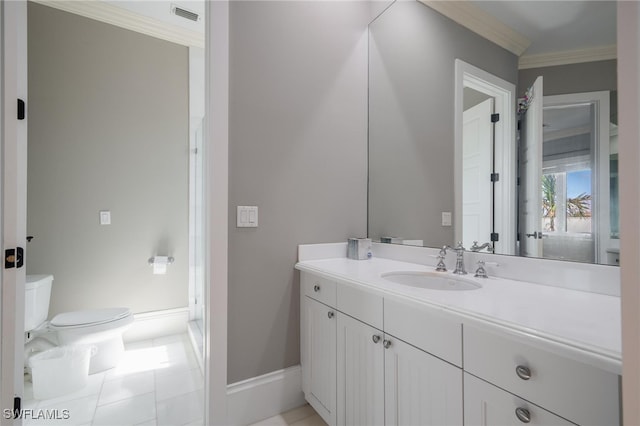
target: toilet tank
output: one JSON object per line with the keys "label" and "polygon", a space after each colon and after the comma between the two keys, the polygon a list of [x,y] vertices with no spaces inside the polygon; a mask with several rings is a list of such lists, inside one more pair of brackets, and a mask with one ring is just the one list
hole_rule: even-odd
{"label": "toilet tank", "polygon": [[27,275],[25,289],[25,331],[33,330],[43,323],[48,317],[49,306],[53,276],[51,275]]}

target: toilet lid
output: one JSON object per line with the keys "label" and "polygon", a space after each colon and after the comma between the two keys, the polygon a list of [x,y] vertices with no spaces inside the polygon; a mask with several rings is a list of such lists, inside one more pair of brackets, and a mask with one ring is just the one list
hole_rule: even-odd
{"label": "toilet lid", "polygon": [[51,320],[50,324],[57,327],[63,327],[103,323],[118,320],[131,314],[129,308],[107,308],[105,309],[100,309],[70,312],[58,314]]}

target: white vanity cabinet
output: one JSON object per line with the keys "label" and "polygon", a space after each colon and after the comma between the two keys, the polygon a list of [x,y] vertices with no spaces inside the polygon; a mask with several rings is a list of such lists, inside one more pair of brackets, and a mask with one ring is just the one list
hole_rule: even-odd
{"label": "white vanity cabinet", "polygon": [[[487,382],[485,388],[500,387],[492,395],[502,392],[502,401],[526,400],[530,402],[531,408],[522,406],[518,413],[523,414],[522,408],[531,412],[529,423],[534,424],[571,424],[562,422],[560,417],[581,425],[620,425],[619,375],[571,359],[533,344],[524,337],[506,332],[466,325],[464,329],[465,409],[466,424],[486,424],[482,422],[473,422],[469,419],[479,418],[480,405],[473,405],[478,399],[467,383],[476,383],[471,374]],[[502,403],[492,407],[500,407],[509,415],[514,424],[525,423],[528,416],[516,415],[515,408],[509,409]],[[473,389],[481,388],[477,384]],[[494,402],[501,399],[494,397]]]}
{"label": "white vanity cabinet", "polygon": [[388,346],[385,351],[385,424],[397,426],[412,425],[448,425],[457,426],[463,424],[463,415],[462,370],[387,334],[386,339]]}
{"label": "white vanity cabinet", "polygon": [[[335,309],[324,304],[306,294],[316,295],[320,292],[319,288],[323,289],[323,296],[331,291],[324,291],[333,288],[335,291],[335,283],[303,274],[301,298],[301,354],[303,391],[307,400],[311,405],[329,425],[336,425],[336,344],[337,318]],[[306,285],[310,291],[304,292]],[[317,290],[313,291],[314,285]]]}
{"label": "white vanity cabinet", "polygon": [[531,336],[504,326],[475,319],[447,309],[354,283],[328,280],[307,272],[302,272],[301,314],[303,389],[307,399],[329,425],[519,425],[620,425],[620,378],[618,374],[596,367],[584,359],[585,354],[554,341]]}
{"label": "white vanity cabinet", "polygon": [[483,426],[528,424],[532,426],[551,426],[572,425],[574,424],[514,395],[464,372],[464,413],[465,425]]}
{"label": "white vanity cabinet", "polygon": [[384,332],[340,312],[338,318],[337,367],[337,425],[368,425],[375,426],[384,424],[384,404],[385,400],[384,389]]}
{"label": "white vanity cabinet", "polygon": [[[334,338],[328,333],[320,333],[310,324],[315,321],[322,322],[327,313],[312,307],[318,305],[329,307],[314,300],[323,289],[331,285],[303,271],[301,279],[303,311],[302,320],[302,348],[303,388],[306,398],[327,423],[342,425],[405,425],[409,424],[432,425],[462,425],[462,369],[411,345],[384,331],[383,318],[396,315],[400,317],[394,324],[404,323],[406,313],[412,313],[411,308],[402,313],[394,309],[401,306],[390,302],[391,310],[382,309],[388,304],[384,297],[347,285],[339,285],[336,290],[337,332]],[[336,350],[334,357],[337,373],[335,384],[335,414],[325,396],[332,395],[324,387],[330,380],[314,379],[315,369],[323,364],[313,360],[328,355],[324,350],[333,346]],[[414,333],[421,346],[433,346],[436,350],[451,351],[437,334],[430,345],[428,337],[431,326],[443,325],[447,329],[446,322],[436,322],[430,325],[420,324],[420,318],[415,318],[416,322],[407,337]],[[461,350],[460,324],[456,324],[453,336],[445,339]],[[331,375],[335,371],[326,365],[326,374]],[[321,337],[334,342],[315,342]],[[461,360],[462,354],[458,353],[454,357],[456,361]]]}

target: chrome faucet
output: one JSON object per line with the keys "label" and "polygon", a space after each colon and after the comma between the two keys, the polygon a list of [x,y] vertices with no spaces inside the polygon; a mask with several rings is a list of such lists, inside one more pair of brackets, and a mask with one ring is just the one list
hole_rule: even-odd
{"label": "chrome faucet", "polygon": [[489,252],[493,252],[493,247],[491,243],[489,242],[480,245],[479,246],[477,241],[474,241],[472,246],[470,247],[470,251],[474,252],[478,252],[486,248],[487,248]]}
{"label": "chrome faucet", "polygon": [[485,267],[485,261],[481,260],[477,262],[477,269],[475,273],[474,277],[481,278],[488,278],[488,276]]}
{"label": "chrome faucet", "polygon": [[436,266],[436,271],[439,272],[447,272],[446,265],[444,262],[446,255],[447,246],[446,245],[441,248],[437,257],[438,261],[438,262]]}
{"label": "chrome faucet", "polygon": [[455,248],[449,246],[445,246],[445,247],[456,251],[456,265],[453,274],[462,275],[466,275],[467,273],[464,267],[464,252],[467,250],[463,247],[462,242],[458,242]]}

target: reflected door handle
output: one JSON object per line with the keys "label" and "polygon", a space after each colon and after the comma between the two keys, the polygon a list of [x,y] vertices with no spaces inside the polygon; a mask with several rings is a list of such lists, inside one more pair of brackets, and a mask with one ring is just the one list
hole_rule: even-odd
{"label": "reflected door handle", "polygon": [[524,234],[529,238],[533,237],[535,239],[542,239],[543,237],[543,233],[541,232],[534,231],[534,232],[530,234]]}

